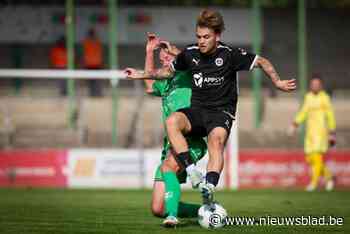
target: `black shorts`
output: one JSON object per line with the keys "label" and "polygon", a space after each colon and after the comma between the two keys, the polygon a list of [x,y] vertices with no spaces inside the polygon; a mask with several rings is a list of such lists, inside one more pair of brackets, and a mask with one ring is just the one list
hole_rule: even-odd
{"label": "black shorts", "polygon": [[177,112],[180,112],[186,115],[191,125],[191,132],[185,135],[203,137],[208,136],[213,129],[217,127],[221,127],[225,129],[229,136],[232,125],[232,123],[235,119],[235,111],[231,110],[210,110],[199,108],[194,108],[188,107],[190,108],[185,108],[177,110]]}

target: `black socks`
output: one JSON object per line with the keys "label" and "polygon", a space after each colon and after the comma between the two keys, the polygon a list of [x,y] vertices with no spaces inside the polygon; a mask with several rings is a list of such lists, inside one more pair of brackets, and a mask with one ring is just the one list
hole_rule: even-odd
{"label": "black socks", "polygon": [[206,182],[215,185],[213,186],[217,186],[218,182],[219,182],[220,174],[214,171],[209,171],[211,172],[207,172],[206,177]]}
{"label": "black socks", "polygon": [[175,158],[177,162],[180,167],[181,171],[182,171],[188,167],[189,165],[193,164],[193,162],[190,156],[189,150],[185,152],[179,153]]}

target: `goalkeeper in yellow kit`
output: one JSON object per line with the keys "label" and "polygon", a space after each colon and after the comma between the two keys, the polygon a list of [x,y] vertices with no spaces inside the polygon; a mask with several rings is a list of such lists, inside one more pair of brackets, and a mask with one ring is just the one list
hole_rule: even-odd
{"label": "goalkeeper in yellow kit", "polygon": [[324,159],[325,154],[327,151],[329,146],[335,145],[335,129],[336,125],[332,106],[328,94],[323,90],[321,77],[315,76],[310,80],[310,91],[305,96],[303,105],[301,109],[297,114],[290,130],[294,132],[300,124],[306,122],[306,133],[304,141],[304,150],[306,157],[306,162],[310,165],[312,173],[310,184],[306,188],[307,191],[312,191],[316,189],[318,185],[320,177],[323,176],[326,181],[326,190],[332,190],[334,186],[334,183],[332,175],[330,171],[325,164]]}

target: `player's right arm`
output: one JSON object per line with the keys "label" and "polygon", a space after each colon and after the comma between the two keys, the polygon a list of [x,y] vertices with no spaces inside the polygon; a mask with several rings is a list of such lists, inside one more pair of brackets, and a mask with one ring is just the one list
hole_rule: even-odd
{"label": "player's right arm", "polygon": [[137,71],[136,69],[130,68],[125,69],[124,71],[126,74],[126,78],[131,79],[151,79],[156,80],[167,79],[173,77],[175,73],[175,71],[187,71],[189,68],[188,55],[186,50],[183,51],[177,55],[176,59],[172,62],[170,66],[165,66],[159,69],[155,69],[153,72],[143,71]]}
{"label": "player's right arm", "polygon": [[[153,72],[155,68],[154,63],[154,51],[159,45],[159,39],[155,34],[151,33],[147,33],[146,55],[145,61],[145,65],[144,70],[148,72]],[[153,87],[155,80],[144,80],[146,88],[146,93],[151,94],[154,92]]]}
{"label": "player's right arm", "polygon": [[158,80],[167,79],[171,78],[174,74],[174,70],[169,67],[163,67],[159,69],[155,69],[153,72],[143,71],[137,70],[133,68],[126,68],[124,71],[125,74],[127,79],[144,80],[148,79],[151,80]]}
{"label": "player's right arm", "polygon": [[297,129],[299,125],[303,123],[306,120],[308,112],[308,98],[307,94],[304,99],[303,104],[301,108],[297,113],[294,120],[290,126],[289,127],[287,131],[287,135],[291,136],[295,135]]}

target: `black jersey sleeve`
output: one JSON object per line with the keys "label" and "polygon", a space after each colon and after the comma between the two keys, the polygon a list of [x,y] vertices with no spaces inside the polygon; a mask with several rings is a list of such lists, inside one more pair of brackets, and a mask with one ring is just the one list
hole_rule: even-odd
{"label": "black jersey sleeve", "polygon": [[185,71],[189,69],[188,62],[188,56],[186,52],[186,49],[179,54],[177,56],[171,64],[172,69],[175,71]]}
{"label": "black jersey sleeve", "polygon": [[240,70],[251,70],[254,66],[254,64],[258,56],[256,54],[250,53],[244,50],[245,49],[238,48],[240,49],[233,49],[231,53],[232,57],[231,55],[232,64],[235,70],[239,71]]}

